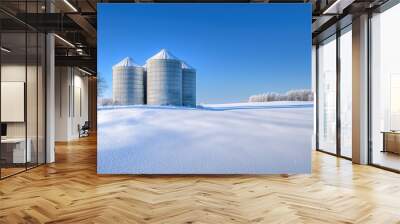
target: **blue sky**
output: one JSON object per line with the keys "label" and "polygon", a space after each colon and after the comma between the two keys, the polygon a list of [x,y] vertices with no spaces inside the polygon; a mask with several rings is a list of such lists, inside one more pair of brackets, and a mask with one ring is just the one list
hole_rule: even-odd
{"label": "blue sky", "polygon": [[137,64],[144,64],[146,60],[163,48],[167,49],[179,58],[184,60],[197,70],[197,103],[215,103],[238,102],[246,101],[250,95],[266,92],[285,92],[290,89],[310,88],[311,84],[311,4],[305,4],[98,4],[98,71],[109,85],[104,97],[112,97],[112,66],[127,56],[132,57]]}

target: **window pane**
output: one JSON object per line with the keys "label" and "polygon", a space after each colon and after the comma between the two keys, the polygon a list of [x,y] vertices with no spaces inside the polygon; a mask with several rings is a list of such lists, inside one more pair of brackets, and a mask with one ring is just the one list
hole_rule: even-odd
{"label": "window pane", "polygon": [[340,39],[340,110],[341,132],[341,155],[351,158],[352,156],[352,37],[351,26],[342,32]]}
{"label": "window pane", "polygon": [[372,75],[371,79],[372,91],[372,110],[371,114],[372,122],[372,162],[376,164],[394,169],[400,170],[400,115],[399,110],[400,88],[400,65],[399,61],[400,43],[400,33],[398,29],[398,23],[400,20],[400,3],[392,8],[380,14],[374,15],[372,19],[372,66]]}
{"label": "window pane", "polygon": [[319,107],[318,138],[318,145],[319,149],[332,153],[336,153],[336,42],[335,35],[328,40],[320,45],[318,49],[318,101]]}

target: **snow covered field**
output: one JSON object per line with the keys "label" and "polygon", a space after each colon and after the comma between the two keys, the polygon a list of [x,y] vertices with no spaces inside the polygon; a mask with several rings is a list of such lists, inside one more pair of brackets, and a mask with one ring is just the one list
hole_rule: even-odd
{"label": "snow covered field", "polygon": [[264,103],[247,103],[203,105],[198,108],[166,107],[145,105],[141,106],[121,106],[101,107],[98,111],[98,173],[103,174],[264,174],[287,173],[308,173],[311,169],[311,139],[313,124],[313,105],[309,102],[268,102]]}

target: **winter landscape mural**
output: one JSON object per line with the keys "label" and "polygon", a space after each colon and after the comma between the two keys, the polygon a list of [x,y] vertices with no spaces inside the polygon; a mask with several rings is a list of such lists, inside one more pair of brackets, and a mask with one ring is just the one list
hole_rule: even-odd
{"label": "winter landscape mural", "polygon": [[[313,128],[313,102],[314,94],[311,90],[311,40],[310,31],[311,9],[309,4],[284,5],[274,4],[258,6],[247,4],[142,4],[138,5],[112,4],[98,4],[98,71],[98,164],[97,169],[99,174],[259,174],[308,173],[311,169],[311,140]],[[279,59],[285,57],[284,63]]]}

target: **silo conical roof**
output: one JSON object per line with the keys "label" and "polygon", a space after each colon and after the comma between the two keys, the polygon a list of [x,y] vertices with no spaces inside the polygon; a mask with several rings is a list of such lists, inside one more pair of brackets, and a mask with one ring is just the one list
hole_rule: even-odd
{"label": "silo conical roof", "polygon": [[166,59],[175,60],[179,60],[179,59],[167,50],[165,49],[161,49],[161,51],[149,58],[147,61],[155,59]]}
{"label": "silo conical roof", "polygon": [[139,67],[141,66],[135,63],[134,62],[132,58],[128,57],[127,57],[125,58],[121,61],[115,65],[114,64],[113,68],[122,67],[129,67],[136,66],[134,67]]}
{"label": "silo conical roof", "polygon": [[182,68],[185,69],[193,69],[193,70],[195,69],[184,61],[181,61],[182,65]]}

